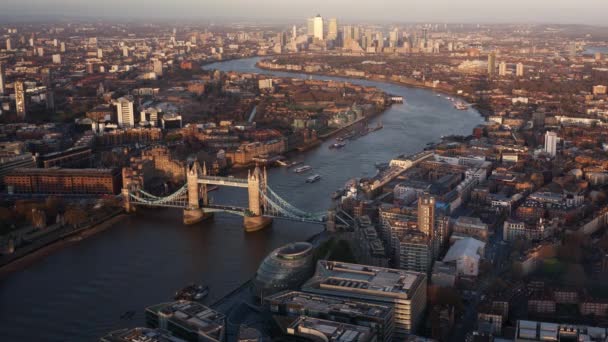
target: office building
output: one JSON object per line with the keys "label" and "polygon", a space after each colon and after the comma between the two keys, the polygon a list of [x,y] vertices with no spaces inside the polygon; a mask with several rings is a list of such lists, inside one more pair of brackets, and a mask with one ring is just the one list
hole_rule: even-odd
{"label": "office building", "polygon": [[226,337],[226,319],[225,315],[201,304],[196,302],[184,301],[178,301],[149,306],[145,311],[145,317],[146,323],[149,327],[162,329],[170,332],[174,336],[190,342],[210,341],[225,341]]}
{"label": "office building", "polygon": [[7,173],[3,178],[9,192],[13,193],[58,194],[95,194],[99,195],[103,194],[114,195],[119,193],[122,186],[121,173],[119,169],[71,169],[51,168],[47,169],[29,168],[16,168]]}
{"label": "office building", "polygon": [[472,237],[478,240],[483,241],[487,241],[489,236],[488,224],[483,223],[480,219],[476,217],[472,217],[460,216],[454,223],[452,230],[452,234],[450,238],[451,241],[462,239],[468,237]]}
{"label": "office building", "polygon": [[161,119],[161,125],[163,129],[177,129],[182,128],[182,116],[178,114],[174,113],[169,113],[171,114],[164,114]]}
{"label": "office building", "polygon": [[524,67],[523,63],[517,63],[516,66],[516,76],[519,77],[523,77],[524,75]]}
{"label": "office building", "polygon": [[425,193],[418,198],[418,210],[417,215],[418,229],[425,234],[430,237],[434,237],[435,229],[435,198],[430,195]]}
{"label": "office building", "polygon": [[272,251],[261,263],[254,277],[253,282],[257,296],[261,297],[289,289],[296,289],[310,277],[314,270],[313,259],[313,249],[311,244],[306,242],[297,242],[288,244]]}
{"label": "office building", "polygon": [[132,98],[128,97],[122,97],[118,99],[114,102],[116,107],[117,115],[118,126],[122,128],[124,127],[126,128],[135,127],[135,121],[133,105],[134,105]]}
{"label": "office building", "polygon": [[404,340],[409,334],[414,333],[421,319],[426,306],[427,276],[422,273],[386,268],[355,264],[320,260],[317,264],[315,275],[302,286],[302,291],[312,293],[346,298],[358,301],[368,301],[379,304],[391,304],[394,308],[394,327],[393,340]]}
{"label": "office building", "polygon": [[499,65],[499,76],[503,77],[507,75],[507,66],[506,62],[502,61]]}
{"label": "office building", "polygon": [[495,52],[491,52],[488,56],[488,61],[487,65],[488,69],[488,76],[494,76],[496,71],[496,54]]}
{"label": "office building", "polygon": [[44,168],[62,167],[65,168],[84,168],[91,167],[93,157],[91,148],[87,146],[80,146],[78,147],[73,147],[62,151],[49,153],[38,156],[36,161],[39,167]]}
{"label": "office building", "polygon": [[11,51],[13,48],[12,44],[12,40],[11,38],[7,38],[6,41],[6,50]]}
{"label": "office building", "polygon": [[334,297],[295,291],[284,291],[265,298],[264,303],[273,315],[285,316],[290,317],[295,319],[301,316],[306,316],[351,324],[360,326],[369,327],[373,333],[377,336],[378,341],[384,341],[388,342],[393,340],[394,316],[394,310],[392,305],[386,304],[378,304],[362,301],[358,301],[345,298]]}
{"label": "office building", "polygon": [[433,239],[420,231],[414,229],[411,229],[400,232],[393,233],[394,258],[397,268],[404,270],[427,273],[430,272],[434,257],[434,248]]}
{"label": "office building", "polygon": [[575,341],[598,342],[605,342],[608,335],[608,329],[604,327],[594,327],[581,325],[560,323],[537,322],[537,321],[518,320],[516,328],[514,342],[530,342],[553,341]]}
{"label": "office building", "polygon": [[0,63],[0,95],[3,95],[5,91],[5,68],[3,63]]}
{"label": "office building", "polygon": [[102,59],[103,57],[103,50],[100,48],[98,48],[97,51],[97,57],[98,59]]}
{"label": "office building", "polygon": [[123,46],[122,51],[123,58],[124,57],[129,57],[129,50],[128,46]]}
{"label": "office building", "polygon": [[53,54],[52,57],[52,62],[55,64],[61,64],[61,55],[59,54]]}
{"label": "office building", "polygon": [[317,15],[314,19],[313,24],[314,22],[314,38],[318,39],[319,40],[323,40],[324,38],[324,27],[323,18],[319,15]]}
{"label": "office building", "polygon": [[549,131],[545,133],[545,138],[544,151],[548,154],[553,157],[556,156],[557,148],[557,135],[555,132]]}
{"label": "office building", "polygon": [[338,37],[338,23],[336,18],[332,18],[330,19],[329,20],[327,38],[329,40],[336,40]]}
{"label": "office building", "polygon": [[[140,112],[140,124],[145,123],[143,124],[148,124],[154,127],[160,126],[159,125],[160,119],[162,111],[162,110],[156,107],[149,107],[144,109],[144,110]],[[88,117],[88,112],[87,115]]]}
{"label": "office building", "polygon": [[26,96],[24,83],[22,81],[18,81],[14,83],[15,93],[15,97],[16,109],[17,117],[22,120],[26,118],[27,112]]}
{"label": "office building", "polygon": [[311,37],[315,36],[314,35],[314,17],[312,18],[308,18],[307,21],[307,35]]}
{"label": "office building", "polygon": [[346,341],[351,342],[373,342],[377,340],[375,335],[371,333],[370,328],[320,319],[303,316],[293,322],[287,329],[287,334],[303,338],[303,339],[313,341],[340,342]]}
{"label": "office building", "polygon": [[186,342],[185,340],[174,337],[167,331],[160,329],[154,329],[139,327],[135,328],[127,328],[111,332],[99,339],[99,342]]}

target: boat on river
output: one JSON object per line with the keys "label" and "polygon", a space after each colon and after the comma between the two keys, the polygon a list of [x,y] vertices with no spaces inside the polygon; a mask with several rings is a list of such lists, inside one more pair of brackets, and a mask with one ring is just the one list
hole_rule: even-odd
{"label": "boat on river", "polygon": [[312,169],[312,167],[308,165],[304,165],[304,166],[299,167],[295,169],[294,170],[295,173],[302,173],[308,171]]}
{"label": "boat on river", "polygon": [[208,296],[209,292],[209,287],[205,285],[195,284],[193,283],[177,291],[174,297],[175,300],[199,301],[203,299]]}
{"label": "boat on river", "polygon": [[306,181],[306,183],[313,183],[319,181],[321,178],[322,177],[318,174],[316,174],[312,176],[307,178]]}

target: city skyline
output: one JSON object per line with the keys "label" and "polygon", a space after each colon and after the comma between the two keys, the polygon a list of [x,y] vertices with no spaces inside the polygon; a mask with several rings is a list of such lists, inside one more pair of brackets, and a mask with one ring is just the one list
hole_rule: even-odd
{"label": "city skyline", "polygon": [[170,19],[198,19],[222,21],[227,20],[249,20],[271,22],[289,22],[320,13],[324,17],[335,17],[348,21],[401,22],[422,22],[427,21],[453,23],[539,23],[584,24],[606,26],[603,14],[608,8],[608,4],[599,1],[589,0],[574,1],[566,0],[528,2],[523,0],[516,0],[506,3],[489,3],[479,0],[463,0],[456,3],[448,0],[432,0],[421,3],[412,3],[395,0],[382,0],[374,2],[355,2],[340,0],[326,2],[318,0],[306,1],[295,1],[286,9],[279,0],[270,0],[258,1],[254,7],[246,0],[217,1],[200,3],[192,0],[178,0],[171,2],[158,1],[148,2],[137,0],[125,4],[116,0],[109,0],[102,3],[85,3],[73,0],[31,0],[25,1],[9,0],[4,5],[4,16],[0,15],[0,20],[12,21],[24,17],[76,17]]}

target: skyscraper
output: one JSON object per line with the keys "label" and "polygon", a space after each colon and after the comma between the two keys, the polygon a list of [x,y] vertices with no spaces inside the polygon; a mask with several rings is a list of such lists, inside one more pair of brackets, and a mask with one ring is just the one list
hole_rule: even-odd
{"label": "skyscraper", "polygon": [[22,81],[18,81],[14,83],[15,93],[16,112],[19,119],[25,119],[27,112],[26,101],[26,97],[24,84]]}
{"label": "skyscraper", "polygon": [[507,66],[506,62],[502,61],[499,65],[499,76],[503,77],[506,76],[507,72]]}
{"label": "skyscraper", "polygon": [[418,199],[418,215],[417,219],[418,225],[418,229],[425,234],[430,237],[434,237],[435,223],[435,198],[428,194],[422,194]]}
{"label": "skyscraper", "polygon": [[343,26],[343,37],[342,37],[344,42],[354,39],[353,32],[353,27],[351,26]]}
{"label": "skyscraper", "polygon": [[307,35],[312,37],[313,35],[314,37],[314,18],[308,18],[307,21]]}
{"label": "skyscraper", "polygon": [[7,38],[6,41],[6,50],[12,50],[12,42],[11,38]]}
{"label": "skyscraper", "polygon": [[295,40],[297,37],[297,29],[295,25],[293,25],[292,30],[292,40]]}
{"label": "skyscraper", "polygon": [[134,117],[133,102],[131,98],[121,97],[115,101],[117,112],[117,119],[119,127],[134,127],[135,123],[134,121]]}
{"label": "skyscraper", "polygon": [[338,37],[338,26],[337,19],[335,18],[331,18],[330,20],[329,18],[328,30],[327,39],[330,40],[336,40]]}
{"label": "skyscraper", "polygon": [[524,65],[521,63],[517,63],[516,68],[516,76],[519,77],[523,77],[524,75]]}
{"label": "skyscraper", "polygon": [[314,38],[321,40],[325,39],[324,38],[324,35],[323,18],[319,15],[317,15],[314,19]]}
{"label": "skyscraper", "polygon": [[553,157],[556,155],[557,147],[557,135],[556,133],[551,131],[547,131],[545,135],[545,143],[544,148],[545,152]]}
{"label": "skyscraper", "polygon": [[4,64],[0,63],[0,95],[4,94],[5,89],[5,75]]}
{"label": "skyscraper", "polygon": [[495,52],[491,52],[488,56],[488,76],[493,76],[495,75],[496,67],[496,54]]}

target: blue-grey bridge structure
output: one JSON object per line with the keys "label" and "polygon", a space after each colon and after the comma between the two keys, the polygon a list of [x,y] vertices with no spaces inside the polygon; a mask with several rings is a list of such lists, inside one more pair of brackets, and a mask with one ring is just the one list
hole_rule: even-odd
{"label": "blue-grey bridge structure", "polygon": [[[137,185],[127,184],[122,191],[123,198],[127,211],[132,211],[137,206],[176,208],[184,210],[184,223],[193,223],[208,215],[218,212],[234,214],[249,218],[259,217],[284,219],[310,223],[323,224],[326,219],[327,212],[312,213],[299,209],[282,198],[268,186],[266,170],[262,171],[258,166],[253,172],[249,172],[247,179],[228,177],[209,176],[205,167],[201,167],[197,161],[187,166],[186,184],[170,195],[164,196],[157,196],[149,193]],[[242,188],[247,189],[248,195],[248,207],[210,203],[207,187],[211,185]]]}

